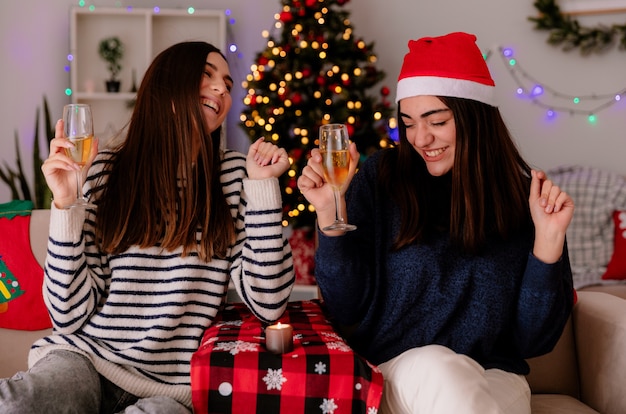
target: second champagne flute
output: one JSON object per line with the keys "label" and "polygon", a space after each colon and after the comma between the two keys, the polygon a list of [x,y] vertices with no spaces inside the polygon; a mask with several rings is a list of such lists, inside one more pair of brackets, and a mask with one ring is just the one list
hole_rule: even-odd
{"label": "second champagne flute", "polygon": [[350,163],[349,144],[349,139],[346,124],[331,124],[321,125],[319,132],[319,147],[322,158],[322,163],[324,170],[325,179],[333,188],[336,210],[336,217],[335,222],[321,230],[325,231],[332,230],[348,231],[355,230],[356,226],[345,222],[341,210],[341,190],[348,176]]}
{"label": "second champagne flute", "polygon": [[84,196],[82,192],[83,182],[82,176],[84,167],[90,155],[94,136],[94,131],[92,115],[90,106],[86,104],[69,104],[64,107],[63,113],[64,129],[65,136],[75,145],[71,148],[66,148],[66,155],[79,165],[81,168],[76,174],[77,196],[75,202],[68,207],[95,207]]}

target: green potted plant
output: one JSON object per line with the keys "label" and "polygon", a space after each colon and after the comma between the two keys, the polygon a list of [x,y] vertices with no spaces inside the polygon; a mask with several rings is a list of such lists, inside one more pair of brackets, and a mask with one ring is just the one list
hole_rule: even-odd
{"label": "green potted plant", "polygon": [[124,46],[120,39],[116,36],[101,39],[99,46],[99,53],[102,59],[107,62],[107,68],[111,76],[106,82],[106,88],[108,92],[118,92],[120,87],[120,82],[117,77],[122,67],[120,62],[124,55]]}
{"label": "green potted plant", "polygon": [[[36,108],[32,159],[33,161],[33,182],[29,183],[22,165],[19,143],[21,142],[16,131],[14,136],[15,140],[16,160],[15,167],[11,167],[5,161],[0,168],[0,179],[8,186],[11,191],[12,200],[29,200],[33,201],[34,207],[38,209],[49,209],[51,204],[51,194],[44,177],[41,167],[47,155],[40,152],[40,108]],[[49,148],[50,142],[54,137],[55,132],[46,96],[44,94],[43,101],[43,109],[45,121],[44,130],[46,137],[46,147]]]}

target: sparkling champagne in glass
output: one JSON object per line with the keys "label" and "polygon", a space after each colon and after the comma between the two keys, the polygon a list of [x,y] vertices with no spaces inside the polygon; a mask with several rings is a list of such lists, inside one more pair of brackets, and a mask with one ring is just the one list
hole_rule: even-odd
{"label": "sparkling champagne in glass", "polygon": [[70,104],[65,106],[63,111],[64,131],[65,135],[75,146],[71,148],[66,148],[66,155],[79,165],[82,168],[76,172],[77,196],[75,202],[69,207],[95,207],[84,196],[82,191],[83,183],[83,169],[90,155],[94,136],[94,129],[90,105],[84,104]]}
{"label": "sparkling champagne in glass", "polygon": [[336,217],[334,223],[321,229],[325,231],[332,230],[348,231],[356,229],[356,226],[346,223],[342,215],[341,208],[341,190],[348,176],[350,163],[349,144],[349,139],[347,128],[344,124],[327,124],[321,126],[319,132],[319,147],[322,158],[322,163],[324,170],[325,180],[332,185],[334,195],[336,210]]}

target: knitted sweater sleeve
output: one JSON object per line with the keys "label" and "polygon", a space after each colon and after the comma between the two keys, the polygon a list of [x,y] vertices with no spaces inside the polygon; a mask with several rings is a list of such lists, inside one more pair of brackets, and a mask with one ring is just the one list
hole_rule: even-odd
{"label": "knitted sweater sleeve", "polygon": [[322,232],[318,233],[318,246],[315,256],[315,270],[316,278],[326,305],[339,324],[350,326],[361,322],[377,298],[376,292],[378,282],[376,274],[385,250],[375,228],[379,221],[375,205],[377,196],[375,186],[376,163],[379,157],[375,154],[370,156],[357,173],[351,183],[346,196],[348,215],[348,221],[357,225],[357,229],[336,237],[327,237]]}
{"label": "knitted sweater sleeve", "polygon": [[525,358],[538,356],[550,352],[556,344],[570,315],[573,306],[575,293],[573,287],[573,282],[567,247],[565,244],[562,258],[555,264],[545,264],[529,253],[528,263],[521,283],[517,309],[516,328],[516,343],[519,347],[521,355]]}
{"label": "knitted sweater sleeve", "polygon": [[[72,333],[78,330],[86,323],[102,301],[110,275],[108,266],[102,264],[106,257],[98,252],[94,240],[95,231],[94,224],[94,212],[90,209],[75,208],[69,209],[58,209],[52,204],[51,209],[47,257],[44,270],[43,296],[56,332],[61,333]],[[100,174],[110,154],[101,152],[93,163],[85,187],[90,191],[96,176]]]}
{"label": "knitted sweater sleeve", "polygon": [[[233,261],[230,272],[231,279],[239,296],[259,319],[265,322],[277,321],[285,310],[295,279],[291,249],[287,239],[283,236],[282,221],[282,200],[277,178],[258,180],[252,180],[244,177],[242,182],[243,186],[237,206],[235,217],[237,240],[232,253]],[[242,154],[226,153],[224,171],[230,171],[228,158],[234,161],[233,157],[245,162]],[[229,200],[234,200],[226,184],[225,191]]]}

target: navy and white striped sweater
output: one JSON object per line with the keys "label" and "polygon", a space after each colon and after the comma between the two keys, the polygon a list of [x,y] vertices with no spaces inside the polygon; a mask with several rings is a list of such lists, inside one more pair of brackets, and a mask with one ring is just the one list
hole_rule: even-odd
{"label": "navy and white striped sweater", "polygon": [[[43,292],[54,327],[53,334],[35,342],[29,356],[30,367],[53,349],[67,349],[80,352],[90,358],[98,372],[125,390],[139,397],[162,395],[171,397],[191,407],[190,362],[192,353],[198,348],[203,332],[212,323],[224,300],[230,279],[234,284],[238,293],[254,314],[264,321],[275,321],[283,313],[295,279],[290,246],[283,236],[281,221],[282,202],[277,178],[253,181],[246,178],[245,157],[236,151],[225,151],[221,166],[221,181],[236,227],[237,239],[224,260],[214,258],[208,263],[201,261],[195,253],[183,258],[181,248],[170,252],[156,246],[142,249],[135,246],[120,254],[109,255],[99,251],[94,243],[93,214],[76,209],[63,210],[52,207]],[[92,166],[86,187],[91,188],[95,177],[106,171],[112,152],[102,151]]]}

